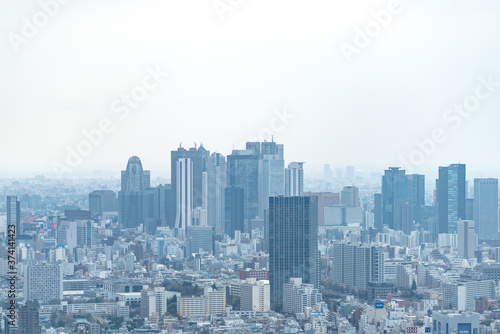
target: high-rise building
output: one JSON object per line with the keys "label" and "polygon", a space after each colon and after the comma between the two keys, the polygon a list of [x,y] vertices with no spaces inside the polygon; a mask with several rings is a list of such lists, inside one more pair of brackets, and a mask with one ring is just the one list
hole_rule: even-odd
{"label": "high-rise building", "polygon": [[374,195],[374,207],[373,211],[374,215],[374,227],[382,231],[383,220],[382,215],[382,206],[383,208],[382,201],[382,194],[378,193]]}
{"label": "high-rise building", "polygon": [[98,216],[103,214],[103,212],[112,212],[117,211],[117,202],[116,193],[110,190],[96,190],[89,194],[89,209],[92,216]]}
{"label": "high-rise building", "polygon": [[[258,216],[262,218],[264,215],[264,211],[269,208],[269,197],[274,196],[281,196],[285,195],[285,180],[284,153],[283,145],[272,142],[253,143],[249,142],[247,145],[247,150],[252,150],[253,154],[258,154],[257,145],[261,146],[259,158],[259,169],[258,173],[259,177],[258,184],[259,189],[258,198],[259,205]],[[255,218],[254,216],[249,219]]]}
{"label": "high-rise building", "polygon": [[126,170],[121,172],[121,190],[118,195],[118,217],[121,228],[135,228],[141,224],[145,224],[146,218],[147,216],[145,208],[145,190],[150,188],[150,172],[143,170],[141,160],[137,157],[133,155],[128,161]]}
{"label": "high-rise building", "polygon": [[489,178],[487,179],[478,179],[474,179],[474,204],[473,215],[476,229],[479,239],[486,240],[498,239],[499,228],[498,227],[499,212],[498,207],[498,179]]}
{"label": "high-rise building", "polygon": [[396,228],[397,226],[401,226],[400,219],[397,213],[398,205],[405,204],[408,200],[408,192],[407,177],[404,170],[402,170],[398,167],[390,167],[384,174],[382,177],[382,214],[383,224],[387,225],[391,228]]}
{"label": "high-rise building", "polygon": [[244,196],[243,217],[249,220],[253,219],[259,215],[259,156],[250,150],[233,150],[231,155],[227,156],[227,186],[233,188],[242,188]]}
{"label": "high-rise building", "polygon": [[20,205],[20,201],[18,201],[16,196],[7,196],[7,201],[6,205],[7,209],[7,221],[6,219],[7,226],[11,225],[15,225],[15,230],[16,236],[17,236],[21,235],[22,231],[21,220]]}
{"label": "high-rise building", "polygon": [[214,242],[213,227],[209,226],[187,226],[187,236],[190,241],[191,249],[191,253],[199,253],[200,249],[206,252],[214,252]]}
{"label": "high-rise building", "polygon": [[164,287],[155,287],[151,288],[146,288],[141,291],[141,299],[140,303],[141,317],[150,317],[153,313],[157,313],[160,317],[164,315],[167,311],[167,292]]}
{"label": "high-rise building", "polygon": [[279,196],[269,198],[269,272],[271,287],[271,304],[276,305],[282,304],[283,285],[287,283],[291,277],[302,278],[304,283],[313,284],[314,288],[319,288],[319,261],[317,237],[318,233],[317,208],[317,199],[313,197],[289,197]]}
{"label": "high-rise building", "polygon": [[27,301],[25,305],[19,308],[18,331],[17,333],[22,334],[41,334],[41,328],[39,316],[39,311],[38,304],[33,301]]}
{"label": "high-rise building", "polygon": [[340,205],[340,193],[330,193],[324,192],[320,193],[316,192],[316,193],[309,192],[304,194],[304,196],[311,196],[317,198],[317,203],[318,210],[317,214],[318,218],[318,225],[323,227],[325,220],[325,208]]}
{"label": "high-rise building", "polygon": [[458,256],[467,259],[474,258],[475,242],[475,222],[468,220],[459,220],[457,226],[457,240]]}
{"label": "high-rise building", "polygon": [[303,196],[303,189],[304,175],[303,162],[291,162],[285,170],[285,196]]}
{"label": "high-rise building", "polygon": [[243,233],[244,229],[244,212],[245,200],[244,189],[240,187],[227,187],[225,190],[225,226],[224,230],[227,235],[234,238],[234,232],[238,230]]}
{"label": "high-rise building", "polygon": [[[177,210],[180,208],[177,202],[178,198],[177,195],[180,184],[178,188],[178,175],[183,175],[177,171],[179,165],[178,162],[181,159],[190,159],[191,163],[191,171],[192,175],[191,188],[192,197],[191,208],[203,207],[203,172],[207,172],[209,152],[202,145],[198,148],[194,147],[187,150],[181,147],[180,147],[175,151],[171,151],[171,182],[173,194],[172,199],[172,210],[176,218],[178,214]],[[185,167],[184,163],[181,167]],[[173,224],[171,228],[175,227]],[[176,224],[177,220],[173,223]]]}
{"label": "high-rise building", "polygon": [[410,205],[411,203],[414,207],[425,206],[425,175],[415,174],[407,175],[407,181],[408,191],[407,195],[410,200]]}
{"label": "high-rise building", "polygon": [[227,170],[226,169],[226,159],[221,153],[214,153],[209,157],[208,174],[208,224],[213,227],[216,235],[223,234],[225,226],[225,195]]}
{"label": "high-rise building", "polygon": [[[180,158],[176,160],[176,169],[175,182],[176,186],[174,190],[175,192],[176,213],[175,228],[180,229],[185,232],[186,232],[187,227],[192,225],[193,195],[193,163],[190,158]],[[174,184],[173,180],[171,184]]]}
{"label": "high-rise building", "polygon": [[356,207],[360,206],[359,194],[359,190],[357,187],[353,186],[345,186],[341,192],[341,205],[346,206],[351,206]]}
{"label": "high-rise building", "polygon": [[270,286],[269,281],[265,280],[261,280],[259,281],[255,278],[248,278],[240,285],[240,310],[245,311],[249,311],[266,312],[270,310]]}
{"label": "high-rise building", "polygon": [[302,283],[302,278],[290,278],[289,283],[284,284],[283,289],[283,312],[288,313],[304,313],[307,307],[313,307],[317,304],[321,302],[322,297],[320,290],[312,284],[306,284]]}
{"label": "high-rise building", "polygon": [[63,296],[63,273],[60,265],[42,264],[30,264],[25,267],[24,282],[24,296],[26,301],[31,300],[31,301],[48,302],[55,299],[62,300]]}
{"label": "high-rise building", "polygon": [[346,286],[350,288],[356,288],[362,290],[367,289],[369,282],[380,282],[384,281],[384,258],[383,249],[379,247],[341,242],[333,243],[333,272],[332,281],[337,284]]}
{"label": "high-rise building", "polygon": [[414,206],[412,205],[408,202],[407,202],[401,206],[401,229],[406,235],[410,235],[412,233],[410,232],[414,230]]}
{"label": "high-rise building", "polygon": [[436,182],[438,214],[439,233],[457,233],[457,223],[459,219],[464,219],[466,215],[466,165],[462,164],[453,164],[446,167],[439,167],[439,177]]}

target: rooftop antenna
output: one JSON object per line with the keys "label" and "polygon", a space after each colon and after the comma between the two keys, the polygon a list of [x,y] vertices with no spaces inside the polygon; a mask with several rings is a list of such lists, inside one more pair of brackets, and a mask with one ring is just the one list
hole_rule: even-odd
{"label": "rooftop antenna", "polygon": [[180,148],[182,148],[182,142],[180,142],[179,147]]}
{"label": "rooftop antenna", "polygon": [[196,142],[194,142],[194,147],[196,150],[197,147]]}
{"label": "rooftop antenna", "polygon": [[272,142],[274,142],[274,136],[273,134],[271,140],[272,138]]}

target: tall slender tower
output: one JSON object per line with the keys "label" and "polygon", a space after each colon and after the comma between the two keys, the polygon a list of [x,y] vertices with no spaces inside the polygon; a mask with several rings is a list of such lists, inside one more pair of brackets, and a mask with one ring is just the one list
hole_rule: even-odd
{"label": "tall slender tower", "polygon": [[221,234],[224,232],[225,218],[224,216],[225,212],[225,199],[226,177],[226,159],[221,153],[214,153],[209,157],[208,170],[208,224],[214,228],[215,234]]}
{"label": "tall slender tower", "polygon": [[150,172],[143,170],[141,160],[136,156],[132,156],[128,161],[126,170],[121,172],[121,190],[118,195],[118,213],[120,226],[123,228],[134,228],[145,223],[146,218],[145,201],[145,190],[150,188]]}
{"label": "tall slender tower", "polygon": [[499,230],[498,225],[499,212],[498,207],[498,179],[489,178],[487,179],[474,179],[474,200],[473,204],[474,206],[473,213],[476,231],[480,240],[494,240],[498,239]]}
{"label": "tall slender tower", "polygon": [[457,233],[457,223],[459,219],[465,219],[466,215],[466,164],[452,164],[446,167],[439,167],[439,177],[436,183],[437,195],[438,215],[439,233]]}
{"label": "tall slender tower", "polygon": [[176,206],[176,213],[175,228],[179,228],[186,232],[187,227],[192,224],[193,196],[193,163],[190,158],[181,158],[176,161]]}
{"label": "tall slender tower", "polygon": [[304,175],[303,162],[291,162],[285,170],[285,196],[303,196],[303,185],[304,179],[303,181]]}
{"label": "tall slender tower", "polygon": [[20,201],[18,201],[16,196],[7,196],[7,225],[15,225],[16,227],[16,235],[18,236],[22,233],[21,229],[20,210]]}

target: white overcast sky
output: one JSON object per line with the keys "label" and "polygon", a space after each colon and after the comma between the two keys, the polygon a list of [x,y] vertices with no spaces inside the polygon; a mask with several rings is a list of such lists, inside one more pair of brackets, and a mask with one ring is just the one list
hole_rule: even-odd
{"label": "white overcast sky", "polygon": [[[53,161],[65,162],[68,147],[75,148],[84,138],[82,130],[96,128],[103,118],[109,118],[116,127],[72,172],[76,174],[95,169],[122,170],[131,154],[140,157],[146,169],[162,171],[169,177],[170,150],[202,142],[207,149],[228,155],[234,147],[269,127],[275,110],[284,108],[295,116],[286,127],[275,133],[275,140],[285,144],[286,161],[305,161],[311,166],[329,163],[334,167],[349,165],[399,165],[399,156],[408,157],[416,148],[415,141],[430,137],[434,128],[442,128],[448,136],[425,161],[425,166],[439,166],[460,161],[471,166],[499,165],[500,86],[456,131],[442,119],[445,111],[474,93],[481,76],[500,80],[500,2],[496,0],[401,0],[402,11],[348,63],[339,48],[342,42],[353,43],[356,27],[363,29],[372,19],[370,12],[387,9],[389,1],[315,0],[255,0],[225,1],[234,5],[222,21],[213,6],[213,0],[100,0],[70,1],[15,53],[8,34],[21,34],[24,17],[31,21],[41,9],[38,1],[2,0],[0,4],[0,134],[1,176],[25,172],[51,174]],[[148,66],[157,66],[172,74],[123,120],[112,111],[112,102],[142,82]]]}

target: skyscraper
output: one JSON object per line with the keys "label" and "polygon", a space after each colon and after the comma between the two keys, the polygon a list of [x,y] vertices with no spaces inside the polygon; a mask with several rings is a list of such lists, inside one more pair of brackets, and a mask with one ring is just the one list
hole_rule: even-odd
{"label": "skyscraper", "polygon": [[224,233],[225,221],[225,204],[226,172],[226,159],[221,153],[214,153],[209,157],[208,174],[208,222],[214,229],[216,235]]}
{"label": "skyscraper", "polygon": [[234,232],[237,230],[244,232],[244,204],[245,202],[244,189],[240,187],[227,187],[225,190],[225,215],[224,213],[225,223],[224,232],[230,236],[234,238]]}
{"label": "skyscraper", "polygon": [[401,226],[400,219],[397,214],[396,211],[398,203],[405,204],[397,199],[408,199],[408,191],[407,178],[404,170],[402,170],[398,167],[390,167],[384,174],[382,177],[382,212],[383,224],[387,225],[391,228],[396,228],[397,226]]}
{"label": "skyscraper", "polygon": [[261,144],[261,148],[259,158],[259,168],[258,172],[259,178],[258,184],[259,190],[258,199],[259,205],[258,216],[262,218],[264,215],[264,210],[267,210],[269,206],[269,202],[268,200],[270,196],[281,196],[285,194],[285,183],[284,152],[283,144],[278,144],[274,142],[264,142],[260,143],[247,143],[247,149],[253,150],[254,154],[259,154],[254,148]]}
{"label": "skyscraper", "polygon": [[233,150],[231,155],[227,156],[227,187],[238,187],[243,189],[244,197],[244,210],[243,215],[244,219],[252,220],[259,215],[258,211],[259,211],[259,155],[255,154],[252,150]]}
{"label": "skyscraper", "polygon": [[[190,159],[192,165],[191,169],[192,175],[192,199],[191,208],[202,207],[203,205],[203,173],[208,171],[203,167],[208,165],[209,152],[201,145],[199,148],[193,147],[188,150],[180,147],[175,151],[171,151],[171,182],[173,194],[172,199],[172,210],[176,218],[178,214],[177,211],[180,207],[177,203],[177,196],[178,190],[177,181],[178,171],[177,173],[178,161],[180,159]],[[176,224],[177,220],[173,223]],[[171,228],[174,228],[172,224]]]}
{"label": "skyscraper", "polygon": [[357,187],[353,186],[345,186],[341,192],[341,205],[346,206],[353,206],[355,207],[360,206],[359,195],[359,190]]}
{"label": "skyscraper", "polygon": [[498,234],[499,230],[498,225],[498,179],[491,178],[485,179],[476,178],[474,181],[474,208],[473,213],[476,231],[480,240],[487,240],[498,239]]}
{"label": "skyscraper", "polygon": [[374,227],[380,230],[382,229],[382,224],[383,226],[382,219],[382,194],[378,193],[374,195],[374,208],[373,213],[374,211]]}
{"label": "skyscraper", "polygon": [[179,158],[176,162],[175,189],[176,217],[175,224],[175,228],[183,230],[185,233],[187,227],[192,225],[193,195],[193,163],[190,158]]}
{"label": "skyscraper", "polygon": [[317,197],[290,197],[278,196],[269,198],[269,257],[271,292],[271,303],[275,305],[282,304],[283,285],[289,282],[292,277],[302,278],[304,283],[313,284],[315,288],[319,288],[319,262],[317,236],[318,232],[317,209]]}
{"label": "skyscraper", "polygon": [[437,195],[438,215],[439,233],[457,233],[457,223],[459,219],[464,219],[466,215],[465,213],[466,205],[466,166],[463,164],[453,164],[446,167],[439,167],[439,177],[436,183]]}
{"label": "skyscraper", "polygon": [[104,211],[105,212],[110,212],[117,211],[117,202],[116,193],[110,190],[96,190],[89,194],[89,209],[91,212],[92,216],[102,215]]}
{"label": "skyscraper", "polygon": [[303,162],[291,162],[285,170],[285,196],[303,196],[303,179],[304,177]]}
{"label": "skyscraper", "polygon": [[22,232],[20,208],[20,201],[18,201],[16,196],[7,196],[7,201],[6,205],[7,209],[7,217],[6,221],[7,225],[15,225],[16,227],[16,232],[15,230],[16,236],[20,236]]}
{"label": "skyscraper", "polygon": [[475,233],[474,221],[466,220],[458,220],[457,225],[457,240],[458,256],[467,259],[474,258],[475,242]]}
{"label": "skyscraper", "polygon": [[146,219],[146,211],[144,207],[144,191],[150,187],[150,172],[143,170],[141,160],[136,156],[132,156],[128,161],[126,170],[121,172],[121,190],[118,196],[118,215],[121,228],[135,228],[141,224],[144,224]]}
{"label": "skyscraper", "polygon": [[425,205],[425,175],[415,174],[407,175],[408,197],[411,201],[411,203],[414,207],[423,206]]}

